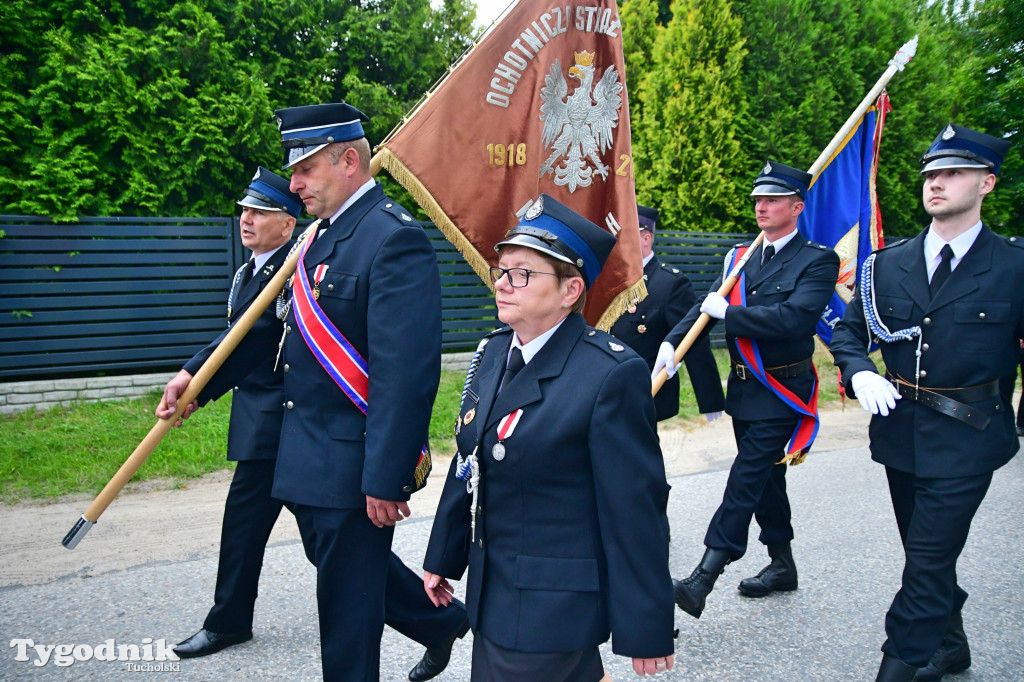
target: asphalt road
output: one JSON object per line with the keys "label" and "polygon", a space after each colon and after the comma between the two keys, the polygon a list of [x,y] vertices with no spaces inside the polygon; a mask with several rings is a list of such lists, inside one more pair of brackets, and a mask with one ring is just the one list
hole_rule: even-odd
{"label": "asphalt road", "polygon": [[[768,561],[752,527],[749,555],[727,568],[699,621],[677,610],[676,668],[658,679],[736,681],[873,680],[880,658],[884,614],[899,585],[902,557],[882,467],[869,461],[865,430],[855,429],[858,437],[835,438],[788,474],[797,537],[793,547],[800,574],[800,590],[755,601],[741,597],[735,587],[740,579],[754,574]],[[111,680],[123,676],[170,680],[318,680],[321,671],[315,596],[315,574],[295,538],[273,542],[267,551],[252,641],[209,657],[161,664],[175,670],[150,670],[161,662],[137,662],[143,669],[131,670],[125,662],[90,659],[59,667],[56,649],[44,666],[25,644],[27,660],[19,661],[17,639],[44,645],[148,644],[147,638],[173,645],[199,628],[211,603],[216,570],[216,553],[178,547],[163,558],[97,574],[83,568],[40,584],[8,584],[0,588],[0,680]],[[996,474],[959,564],[960,583],[971,593],[963,614],[975,664],[968,671],[947,680],[1024,680],[1024,600],[1020,568],[1024,563],[1024,461],[1019,456]],[[685,577],[701,557],[704,530],[721,497],[727,474],[722,465],[710,464],[701,471],[671,477],[670,517],[672,524],[671,567],[674,577]],[[402,680],[422,654],[422,648],[387,629],[382,644],[382,680]],[[411,567],[419,567],[432,520],[425,515],[402,522],[396,531],[395,549]],[[450,666],[438,681],[468,680],[472,634],[457,643]],[[614,655],[608,645],[601,650],[608,673],[618,682],[635,678],[628,660]],[[27,524],[11,524],[12,514],[0,510],[0,545],[17,544],[27,531]],[[159,530],[144,541],[148,551],[160,544]],[[125,541],[124,554],[139,553],[139,546]],[[733,445],[719,435],[719,447],[727,452]]]}

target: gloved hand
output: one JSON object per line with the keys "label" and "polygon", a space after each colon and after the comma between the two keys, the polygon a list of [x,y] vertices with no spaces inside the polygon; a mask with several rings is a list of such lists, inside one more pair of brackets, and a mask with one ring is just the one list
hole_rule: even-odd
{"label": "gloved hand", "polygon": [[863,370],[856,373],[851,377],[850,384],[863,409],[873,414],[888,415],[890,410],[895,408],[895,401],[901,398],[896,388],[888,381],[875,372],[868,370]]}
{"label": "gloved hand", "polygon": [[663,342],[660,347],[658,353],[651,377],[653,382],[662,368],[666,369],[668,377],[672,378],[682,363],[676,364],[674,356],[675,350],[671,343]]}
{"label": "gloved hand", "polygon": [[723,412],[721,411],[706,413],[705,416],[708,424],[712,423],[722,416]]}
{"label": "gloved hand", "polygon": [[729,305],[725,298],[716,292],[709,292],[701,305],[700,311],[707,314],[713,318],[724,320]]}

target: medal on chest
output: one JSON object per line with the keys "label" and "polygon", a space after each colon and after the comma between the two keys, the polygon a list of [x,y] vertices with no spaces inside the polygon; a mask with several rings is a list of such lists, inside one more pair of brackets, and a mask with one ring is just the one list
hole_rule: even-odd
{"label": "medal on chest", "polygon": [[321,264],[316,266],[314,273],[314,284],[312,294],[314,298],[318,300],[320,293],[320,284],[329,268],[329,264]]}
{"label": "medal on chest", "polygon": [[492,447],[492,457],[497,461],[501,461],[505,458],[506,450],[504,441],[512,435],[522,416],[524,410],[518,409],[502,418],[497,429],[498,442]]}

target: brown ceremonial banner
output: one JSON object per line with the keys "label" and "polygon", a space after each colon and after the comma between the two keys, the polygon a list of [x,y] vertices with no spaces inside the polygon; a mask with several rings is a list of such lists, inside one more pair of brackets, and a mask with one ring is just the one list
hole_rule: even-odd
{"label": "brown ceremonial banner", "polygon": [[493,248],[541,192],[549,194],[617,236],[618,243],[588,295],[585,317],[592,324],[606,330],[627,307],[645,296],[639,240],[621,29],[615,0],[591,0],[554,6],[547,0],[522,0],[486,33],[379,148],[374,159],[410,193],[485,282],[490,284],[487,269],[498,260]]}

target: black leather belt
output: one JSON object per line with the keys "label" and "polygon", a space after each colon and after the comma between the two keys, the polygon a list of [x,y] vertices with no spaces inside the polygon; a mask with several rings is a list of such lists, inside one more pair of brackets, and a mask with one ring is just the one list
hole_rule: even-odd
{"label": "black leather belt", "polygon": [[[794,377],[812,370],[813,362],[811,356],[806,359],[789,365],[765,368],[766,373],[774,377],[782,379]],[[733,361],[732,366],[733,372],[739,380],[744,380],[756,378],[753,371],[743,363]]]}
{"label": "black leather belt", "polygon": [[984,430],[990,422],[990,417],[980,410],[965,403],[979,402],[1000,395],[999,379],[980,385],[954,389],[942,389],[919,387],[887,374],[888,380],[892,383],[903,398],[922,404],[936,411],[963,422],[978,430]]}

